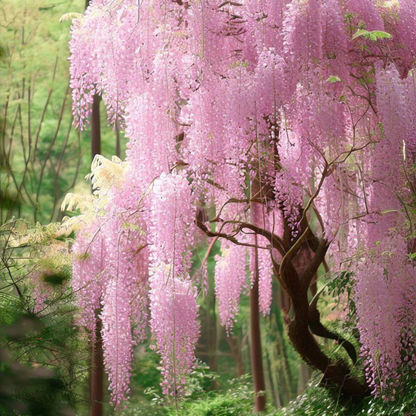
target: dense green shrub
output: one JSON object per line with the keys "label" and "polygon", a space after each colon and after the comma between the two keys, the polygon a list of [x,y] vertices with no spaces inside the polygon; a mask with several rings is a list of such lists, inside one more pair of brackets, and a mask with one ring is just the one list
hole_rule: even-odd
{"label": "dense green shrub", "polygon": [[341,396],[338,391],[322,387],[317,385],[316,381],[309,386],[306,392],[293,401],[285,408],[277,412],[275,416],[363,416],[367,415],[380,416],[416,416],[416,383],[413,378],[409,378],[406,383],[402,394],[398,395],[395,401],[384,401],[379,398],[369,397],[357,401]]}

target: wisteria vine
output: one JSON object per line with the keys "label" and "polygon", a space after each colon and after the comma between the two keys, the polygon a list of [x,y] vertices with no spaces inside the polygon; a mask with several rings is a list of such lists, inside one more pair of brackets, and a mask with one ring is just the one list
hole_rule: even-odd
{"label": "wisteria vine", "polygon": [[[402,211],[410,197],[405,178],[416,152],[416,93],[414,67],[416,56],[416,3],[412,0],[385,1],[365,0],[256,0],[237,2],[217,0],[153,0],[148,2],[93,0],[83,17],[73,20],[70,45],[71,83],[75,124],[82,129],[87,128],[93,94],[102,94],[110,123],[119,122],[129,139],[126,162],[114,161],[112,169],[94,170],[97,190],[91,212],[84,220],[74,246],[73,288],[78,294],[82,323],[94,335],[96,312],[100,310],[106,367],[115,406],[127,397],[133,345],[142,339],[148,317],[156,349],[161,355],[164,393],[174,396],[181,393],[194,362],[194,350],[198,335],[197,285],[190,272],[197,228],[221,241],[221,253],[216,260],[215,279],[221,322],[231,332],[242,289],[251,283],[247,275],[257,254],[260,308],[265,315],[270,311],[273,272],[290,295],[294,296],[283,272],[291,261],[294,272],[310,280],[307,264],[293,263],[299,244],[307,240],[316,254],[329,243],[330,251],[325,264],[355,270],[358,321],[368,383],[376,394],[391,397],[397,370],[407,363],[398,345],[413,345],[414,300],[415,272],[409,259],[408,230],[403,226]],[[215,216],[208,221],[209,206],[216,206]],[[253,247],[252,233],[257,234],[257,248]],[[255,216],[250,214],[253,204],[259,207]]]}

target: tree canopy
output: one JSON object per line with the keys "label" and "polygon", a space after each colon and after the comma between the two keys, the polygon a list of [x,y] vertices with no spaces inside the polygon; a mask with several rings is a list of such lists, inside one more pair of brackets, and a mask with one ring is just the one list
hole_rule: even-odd
{"label": "tree canopy", "polygon": [[[243,287],[258,285],[259,307],[264,315],[270,312],[272,275],[285,291],[284,311],[290,340],[305,362],[323,372],[323,380],[338,383],[344,393],[359,395],[371,393],[392,399],[400,385],[400,376],[414,369],[415,274],[413,262],[413,218],[416,99],[414,68],[416,53],[416,3],[412,0],[383,1],[363,0],[252,0],[248,2],[205,0],[104,1],[94,0],[83,15],[73,19],[70,44],[71,84],[76,125],[86,129],[94,94],[101,94],[111,123],[118,123],[128,138],[126,161],[96,157],[90,177],[94,190],[93,197],[69,195],[64,204],[83,211],[83,215],[67,221],[66,226],[76,231],[73,284],[82,308],[82,322],[95,335],[96,310],[101,308],[105,366],[110,378],[113,402],[117,407],[128,394],[133,345],[143,339],[145,324],[149,320],[155,346],[161,357],[164,393],[173,397],[180,395],[195,361],[193,352],[199,334],[197,297],[207,288],[205,274],[191,274],[192,251],[205,235],[211,243],[221,240],[221,253],[215,261],[215,288],[222,323],[231,333]],[[316,281],[323,273],[335,279],[346,274],[352,277],[366,381],[352,373],[351,364],[329,358],[312,334],[337,340],[355,364],[358,355],[352,343],[321,325]]]}

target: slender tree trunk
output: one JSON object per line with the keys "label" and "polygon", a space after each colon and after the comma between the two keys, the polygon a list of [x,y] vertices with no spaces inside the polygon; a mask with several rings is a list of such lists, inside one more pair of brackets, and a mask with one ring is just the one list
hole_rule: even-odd
{"label": "slender tree trunk", "polygon": [[92,159],[96,155],[101,154],[101,137],[100,114],[100,103],[101,99],[99,95],[94,95],[93,100],[91,120],[91,149]]}
{"label": "slender tree trunk", "polygon": [[120,158],[121,152],[120,136],[120,132],[119,123],[117,119],[116,120],[115,124],[116,140],[116,156]]}
{"label": "slender tree trunk", "polygon": [[[257,413],[266,409],[265,383],[262,356],[261,334],[260,327],[259,300],[258,273],[258,260],[257,249],[255,249],[255,269],[254,284],[250,291],[250,318],[251,340],[251,357],[252,373],[255,395],[255,412]],[[257,245],[257,236],[255,239]]]}
{"label": "slender tree trunk", "polygon": [[228,344],[230,348],[231,353],[236,363],[237,377],[241,377],[244,373],[245,375],[244,365],[238,338],[235,336],[227,336],[226,339]]}
{"label": "slender tree trunk", "polygon": [[[252,374],[255,394],[255,413],[265,410],[266,405],[265,386],[265,382],[262,355],[260,320],[259,303],[259,268],[258,251],[257,247],[253,249],[254,256],[253,285],[250,291],[250,311],[251,359]],[[262,220],[262,205],[255,202],[251,202],[251,219],[254,224],[259,225]],[[251,198],[259,197],[261,186],[259,181],[256,177],[251,183]],[[254,245],[258,246],[258,237],[256,233],[254,236]]]}
{"label": "slender tree trunk", "polygon": [[[217,324],[215,304],[215,295],[213,285],[210,285],[209,289],[208,300],[209,304],[207,312],[208,316],[207,318],[208,326],[208,346],[209,350],[208,352],[209,356],[208,359],[210,370],[217,373],[218,365],[218,339]],[[214,380],[211,387],[214,390],[218,389],[219,385],[217,380]]]}
{"label": "slender tree trunk", "polygon": [[[91,416],[103,416],[104,382],[104,372],[103,349],[101,332],[102,326],[101,318],[99,318],[100,310],[96,310],[96,328],[95,341],[91,345],[91,363],[90,388]],[[99,105],[100,105],[100,97],[95,94],[93,103],[91,121],[91,152],[92,160],[97,154],[101,154],[101,137]]]}
{"label": "slender tree trunk", "polygon": [[[91,348],[91,363],[90,388],[91,416],[103,416],[104,386],[104,368],[103,349],[101,332],[102,326],[101,318],[99,318],[100,310],[96,310],[96,327],[95,342],[92,343]],[[100,113],[100,96],[96,94],[93,98],[91,121],[91,157],[93,160],[95,156],[101,154],[101,136]],[[88,7],[90,0],[86,0],[86,7]]]}
{"label": "slender tree trunk", "polygon": [[266,347],[265,349],[267,360],[267,365],[266,370],[270,386],[270,390],[272,393],[274,403],[277,409],[282,407],[280,396],[278,389],[278,386],[276,382],[276,378],[274,373],[273,370],[273,356],[270,349]]}
{"label": "slender tree trunk", "polygon": [[104,372],[103,351],[101,331],[102,325],[101,319],[99,318],[97,313],[97,322],[95,338],[95,342],[91,343],[92,348],[91,354],[92,360],[92,364],[90,376],[90,392],[91,412],[91,416],[103,416],[103,411],[104,391],[103,387],[104,381]]}
{"label": "slender tree trunk", "polygon": [[297,393],[299,395],[303,394],[305,391],[310,378],[309,370],[306,364],[302,361],[299,362],[298,372],[298,376]]}

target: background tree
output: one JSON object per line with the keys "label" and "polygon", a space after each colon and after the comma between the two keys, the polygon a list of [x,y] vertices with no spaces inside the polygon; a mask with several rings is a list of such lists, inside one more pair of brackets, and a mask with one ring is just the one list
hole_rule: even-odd
{"label": "background tree", "polygon": [[[2,169],[0,185],[2,197],[9,200],[8,210],[4,204],[1,211],[1,223],[5,222],[15,215],[43,223],[57,219],[59,214],[59,206],[63,196],[73,188],[81,161],[81,136],[72,128],[68,97],[69,90],[66,58],[58,40],[61,35],[58,18],[74,4],[51,4],[47,7],[40,1],[28,5],[23,2],[5,2],[0,6],[2,15],[0,27],[4,51],[4,57],[0,64],[2,79],[0,91],[2,103],[0,156]],[[55,20],[46,20],[51,14]],[[79,164],[69,162],[76,159]]]}
{"label": "background tree", "polygon": [[[37,287],[31,282],[35,260],[29,263],[25,257],[36,251],[17,247],[9,248],[7,236],[16,222],[16,216],[29,221],[21,233],[42,234],[42,228],[28,225],[35,222],[47,223],[62,218],[59,207],[65,194],[75,187],[86,187],[78,174],[89,170],[90,159],[82,156],[88,155],[91,144],[90,134],[77,132],[73,129],[69,98],[68,51],[69,25],[62,16],[71,11],[83,11],[84,2],[80,0],[67,2],[51,1],[4,1],[0,6],[0,30],[2,41],[0,57],[0,93],[1,101],[0,134],[0,221],[2,228],[2,240],[0,246],[2,253],[0,272],[2,301],[0,307],[5,318],[3,346],[7,352],[9,346],[6,332],[14,329],[25,335],[26,329],[20,327],[19,317],[28,315],[39,326],[45,329],[46,340],[41,336],[37,339],[28,334],[29,342],[22,334],[23,347],[17,343],[11,345],[16,350],[11,359],[24,366],[38,365],[56,369],[49,382],[65,383],[67,393],[72,389],[78,389],[71,402],[79,404],[84,382],[84,373],[88,368],[85,362],[79,374],[68,376],[67,370],[74,373],[74,369],[69,368],[68,361],[80,359],[73,347],[84,345],[79,339],[79,332],[74,330],[74,306],[70,292],[62,296],[62,285],[56,284],[43,293],[48,286],[39,278]],[[114,152],[114,131],[104,128],[103,133],[105,140],[100,152]],[[13,278],[21,291],[24,302],[11,302],[10,284]],[[53,343],[60,343],[66,354],[59,354],[52,360],[48,355]],[[47,304],[33,312],[33,302],[39,295],[52,303],[52,307]],[[39,403],[48,401],[44,394],[50,386],[45,383],[45,389],[37,391]],[[62,271],[55,263],[56,273],[70,277],[70,272],[62,262]],[[49,242],[38,236],[46,250]],[[7,387],[15,395],[16,383]],[[51,412],[59,412],[51,400]],[[60,296],[51,300],[53,289]],[[59,379],[58,371],[65,373],[64,380]],[[32,385],[24,387],[23,395],[31,389]],[[40,367],[39,372],[46,372],[46,368]],[[34,349],[37,354],[27,354]],[[58,399],[59,392],[53,388]],[[37,411],[46,414],[46,409]]]}
{"label": "background tree", "polygon": [[[88,172],[89,158],[82,155],[89,154],[91,143],[90,134],[80,133],[73,129],[69,98],[68,55],[67,43],[69,36],[67,30],[68,22],[59,22],[60,17],[70,12],[83,12],[84,2],[80,0],[74,0],[66,2],[37,0],[28,4],[23,1],[12,1],[6,0],[0,6],[0,31],[2,39],[0,65],[1,78],[0,89],[1,104],[0,129],[0,164],[1,168],[0,189],[3,202],[0,221],[5,222],[14,215],[36,222],[47,223],[61,218],[59,207],[64,196],[77,185],[86,188],[78,176],[78,172]],[[103,128],[104,144],[96,153],[110,154],[114,152],[114,132],[110,129]]]}

